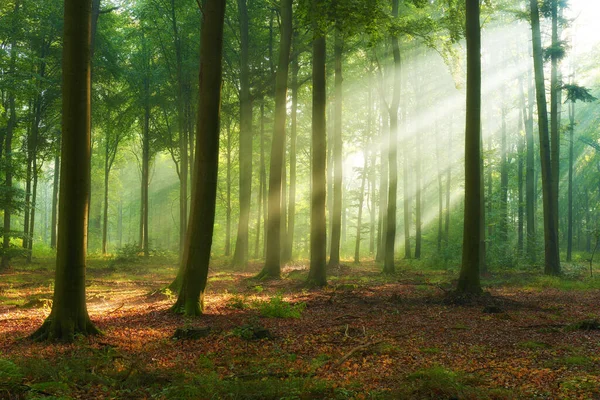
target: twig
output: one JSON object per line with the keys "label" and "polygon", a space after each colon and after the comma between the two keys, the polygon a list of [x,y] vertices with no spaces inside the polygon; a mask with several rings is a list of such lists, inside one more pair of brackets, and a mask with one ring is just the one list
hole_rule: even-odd
{"label": "twig", "polygon": [[372,342],[357,346],[352,349],[335,363],[333,364],[333,368],[337,368],[353,355],[355,353],[359,351],[363,350],[381,343],[385,341],[384,340],[381,340]]}
{"label": "twig", "polygon": [[108,313],[109,314],[111,314],[119,310],[123,307],[124,307],[124,303],[123,302],[120,306],[113,310]]}
{"label": "twig", "polygon": [[333,318],[333,320],[343,319],[346,318],[359,319],[362,317],[355,315],[349,314],[346,314]]}

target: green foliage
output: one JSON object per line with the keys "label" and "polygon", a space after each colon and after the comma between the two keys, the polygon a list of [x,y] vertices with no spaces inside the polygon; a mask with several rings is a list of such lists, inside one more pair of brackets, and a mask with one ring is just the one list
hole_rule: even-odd
{"label": "green foliage", "polygon": [[261,302],[257,303],[257,307],[262,315],[266,317],[281,318],[300,318],[302,313],[306,307],[306,303],[298,303],[294,304],[284,301],[281,295],[274,296],[268,301]]}
{"label": "green foliage", "polygon": [[236,309],[241,310],[246,309],[250,306],[249,305],[244,297],[237,295],[233,295],[227,302],[227,307]]}
{"label": "green foliage", "polygon": [[113,264],[127,264],[132,263],[139,259],[140,255],[140,247],[135,243],[127,244],[122,247],[118,248],[116,252],[116,255],[113,261]]}
{"label": "green foliage", "polygon": [[574,102],[578,101],[585,102],[592,102],[598,99],[590,93],[590,89],[580,86],[573,84],[563,84],[562,89],[566,91],[566,98],[565,103],[569,101]]}
{"label": "green foliage", "polygon": [[0,392],[5,391],[10,391],[14,388],[19,385],[24,377],[20,369],[17,365],[10,361],[0,358]]}

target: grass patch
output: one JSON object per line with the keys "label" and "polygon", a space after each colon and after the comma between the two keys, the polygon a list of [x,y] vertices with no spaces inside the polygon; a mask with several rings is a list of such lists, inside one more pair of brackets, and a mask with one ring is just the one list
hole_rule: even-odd
{"label": "grass patch", "polygon": [[523,348],[521,349],[538,350],[548,349],[552,347],[547,343],[538,341],[526,341],[518,344],[518,347]]}
{"label": "grass patch", "polygon": [[279,318],[300,318],[302,313],[306,307],[306,304],[301,302],[294,304],[284,301],[281,295],[272,296],[269,301],[259,302],[257,303],[257,307],[261,314],[266,317]]}

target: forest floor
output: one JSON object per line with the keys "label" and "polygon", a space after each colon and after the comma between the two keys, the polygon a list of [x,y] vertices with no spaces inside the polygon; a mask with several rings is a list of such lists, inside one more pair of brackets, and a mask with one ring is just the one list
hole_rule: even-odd
{"label": "forest floor", "polygon": [[[374,262],[344,265],[329,274],[329,287],[310,290],[302,286],[307,273],[305,262],[287,266],[282,281],[258,281],[251,279],[262,267],[255,263],[242,273],[218,264],[212,267],[206,299],[206,314],[194,320],[169,313],[175,295],[161,290],[175,276],[176,266],[166,261],[115,265],[103,260],[91,260],[88,269],[88,307],[91,318],[104,335],[77,339],[74,344],[34,343],[25,338],[39,326],[50,311],[53,282],[53,266],[50,260],[27,266],[19,264],[0,277],[0,398],[61,398],[254,399],[371,398],[394,399],[494,399],[542,398],[553,399],[600,399],[600,279],[583,277],[584,272],[575,268],[563,278],[542,277],[535,271],[498,272],[483,279],[488,294],[478,301],[459,304],[447,301],[457,270],[424,270],[411,265],[400,267],[397,275],[384,276]],[[177,328],[191,329],[211,327],[206,336],[194,339],[172,339]]]}

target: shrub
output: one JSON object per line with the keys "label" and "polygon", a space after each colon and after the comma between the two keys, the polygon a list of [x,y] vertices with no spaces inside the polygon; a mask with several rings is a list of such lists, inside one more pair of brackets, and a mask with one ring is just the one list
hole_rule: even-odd
{"label": "shrub", "polygon": [[306,307],[306,303],[300,303],[294,304],[284,301],[281,295],[276,295],[267,302],[262,302],[258,304],[258,308],[261,314],[266,317],[285,318],[300,318],[302,313]]}

